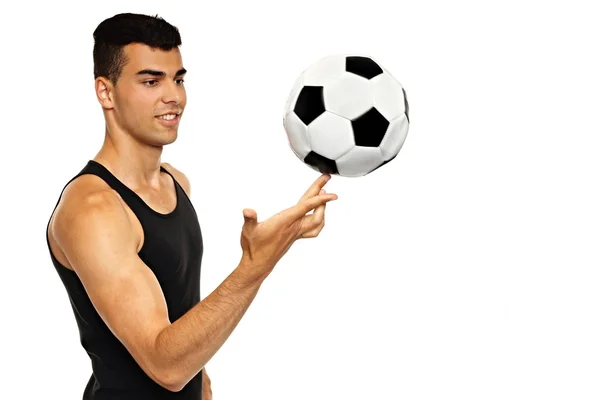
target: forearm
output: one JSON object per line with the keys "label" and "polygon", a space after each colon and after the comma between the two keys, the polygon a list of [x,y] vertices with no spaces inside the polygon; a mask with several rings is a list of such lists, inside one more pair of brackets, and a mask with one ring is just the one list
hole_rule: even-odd
{"label": "forearm", "polygon": [[166,384],[177,389],[183,386],[198,373],[222,346],[238,324],[254,299],[266,275],[259,277],[247,273],[248,266],[240,264],[213,292],[176,321],[163,330],[157,337],[155,345],[155,358],[160,366],[161,374]]}

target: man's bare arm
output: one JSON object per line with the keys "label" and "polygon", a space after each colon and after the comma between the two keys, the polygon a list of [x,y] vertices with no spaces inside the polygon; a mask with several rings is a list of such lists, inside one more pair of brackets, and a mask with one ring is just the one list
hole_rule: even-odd
{"label": "man's bare arm", "polygon": [[57,210],[53,231],[56,239],[74,271],[78,274],[95,308],[116,337],[122,342],[146,374],[163,387],[176,392],[198,373],[223,344],[238,323],[257,293],[262,280],[250,279],[237,268],[215,291],[174,324],[169,321],[166,303],[160,287],[153,273],[137,255],[137,245],[130,218],[117,195],[107,190],[95,193],[72,201],[70,205]]}

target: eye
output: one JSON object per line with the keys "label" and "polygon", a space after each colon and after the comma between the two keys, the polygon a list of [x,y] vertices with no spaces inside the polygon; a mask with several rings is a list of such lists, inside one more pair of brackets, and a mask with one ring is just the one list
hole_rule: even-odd
{"label": "eye", "polygon": [[177,79],[176,81],[178,85],[183,85],[184,81],[184,79]]}
{"label": "eye", "polygon": [[144,85],[149,86],[154,86],[159,82],[156,80],[151,80],[143,82]]}

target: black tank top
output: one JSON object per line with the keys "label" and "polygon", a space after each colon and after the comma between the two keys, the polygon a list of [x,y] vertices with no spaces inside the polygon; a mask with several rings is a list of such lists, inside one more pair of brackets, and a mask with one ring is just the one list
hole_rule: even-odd
{"label": "black tank top", "polygon": [[[160,169],[172,177],[176,188],[177,202],[176,208],[170,214],[161,214],[149,207],[142,199],[99,163],[90,160],[82,170],[65,185],[63,192],[68,184],[81,175],[92,174],[101,178],[120,195],[140,221],[144,234],[144,243],[139,255],[156,276],[166,299],[170,321],[174,322],[200,301],[200,276],[203,242],[197,215],[190,200],[175,178],[165,168]],[[51,259],[58,274],[66,289],[79,331],[81,343],[91,360],[92,374],[84,390],[83,400],[151,400],[155,399],[200,400],[202,389],[202,374],[198,373],[180,392],[170,392],[159,385],[146,375],[120,341],[114,336],[96,311],[76,273],[59,263],[50,251]]]}

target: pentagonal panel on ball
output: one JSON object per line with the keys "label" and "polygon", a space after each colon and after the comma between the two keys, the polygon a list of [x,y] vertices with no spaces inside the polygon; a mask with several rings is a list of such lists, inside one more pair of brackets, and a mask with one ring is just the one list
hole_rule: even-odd
{"label": "pentagonal panel on ball", "polygon": [[362,77],[366,79],[371,79],[383,73],[382,69],[372,58],[364,56],[347,56],[346,59],[346,71],[357,75]]}
{"label": "pentagonal panel on ball", "polygon": [[335,161],[336,163],[339,175],[350,177],[357,177],[366,175],[385,161],[379,148],[369,147],[360,147],[356,146]]}
{"label": "pentagonal panel on ball", "polygon": [[325,108],[323,98],[323,88],[319,86],[303,86],[300,91],[294,107],[294,111],[295,113],[305,125],[309,125],[312,121],[325,112]]}
{"label": "pentagonal panel on ball", "polygon": [[335,161],[321,155],[313,151],[311,151],[303,160],[308,166],[317,171],[322,173],[333,174],[337,174],[338,172],[337,167]]}
{"label": "pentagonal panel on ball", "polygon": [[307,128],[309,143],[312,150],[324,157],[334,160],[346,152],[355,145],[350,121],[340,116],[326,111],[311,123]]}
{"label": "pentagonal panel on ball", "polygon": [[285,117],[291,112],[292,112],[299,94],[303,86],[303,77],[301,74],[295,81],[290,91],[285,103],[284,107],[283,116]]}
{"label": "pentagonal panel on ball", "polygon": [[390,121],[398,117],[405,112],[405,100],[403,88],[397,80],[387,73],[383,73],[370,81],[373,97],[373,103],[374,105],[384,117]]}
{"label": "pentagonal panel on ball", "polygon": [[330,55],[319,60],[310,66],[302,73],[303,77],[304,85],[311,86],[325,86],[342,74],[345,70],[345,57],[341,55]]}
{"label": "pentagonal panel on ball", "polygon": [[409,128],[409,123],[405,114],[401,114],[399,117],[391,121],[390,125],[380,145],[380,149],[385,161],[389,160],[397,155],[401,149],[406,139]]}
{"label": "pentagonal panel on ball", "polygon": [[303,159],[311,151],[307,134],[307,129],[304,124],[294,112],[291,112],[285,117],[283,122],[289,145],[298,158]]}
{"label": "pentagonal panel on ball", "polygon": [[371,88],[368,81],[360,76],[345,72],[336,79],[324,87],[323,93],[326,110],[339,115],[348,119],[354,119],[369,110],[372,106],[373,102]]}
{"label": "pentagonal panel on ball", "polygon": [[384,137],[389,125],[388,120],[375,108],[371,108],[370,110],[352,121],[352,125],[355,144],[358,146],[371,147],[378,147]]}

